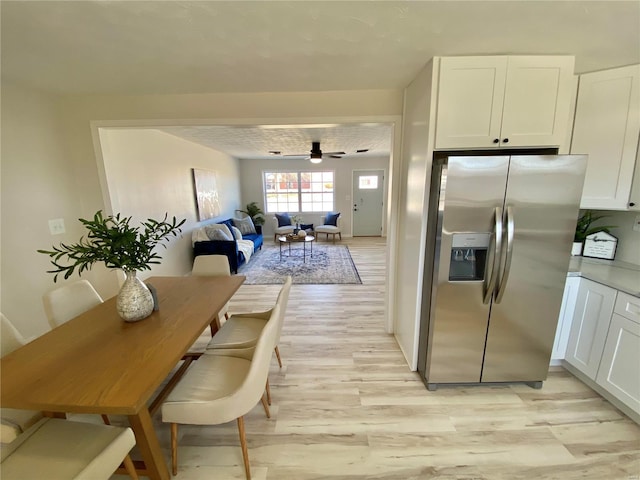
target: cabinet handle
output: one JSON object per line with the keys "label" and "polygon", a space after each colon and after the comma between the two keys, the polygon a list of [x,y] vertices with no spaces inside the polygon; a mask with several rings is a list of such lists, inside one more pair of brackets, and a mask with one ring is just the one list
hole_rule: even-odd
{"label": "cabinet handle", "polygon": [[636,204],[635,202],[630,202],[629,205],[630,207],[634,207]]}
{"label": "cabinet handle", "polygon": [[508,143],[509,141],[508,137],[507,139],[506,137],[504,140],[503,138],[503,143]]}
{"label": "cabinet handle", "polygon": [[495,144],[499,143],[499,139],[497,138],[493,140],[494,145]]}

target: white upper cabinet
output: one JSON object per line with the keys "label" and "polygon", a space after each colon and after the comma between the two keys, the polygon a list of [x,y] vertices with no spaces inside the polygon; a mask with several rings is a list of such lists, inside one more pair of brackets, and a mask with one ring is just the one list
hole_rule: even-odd
{"label": "white upper cabinet", "polygon": [[[640,65],[631,66],[580,75],[571,153],[589,155],[586,175],[581,204],[581,208],[624,210],[631,208],[638,208],[637,200],[630,199],[640,131]],[[639,196],[640,192],[636,190],[633,195]],[[636,203],[635,207],[629,204]]]}
{"label": "white upper cabinet", "polygon": [[493,148],[540,146],[560,146],[564,140],[569,123],[574,57],[570,56],[488,56],[484,57],[444,57],[440,59],[436,128],[436,149]]}

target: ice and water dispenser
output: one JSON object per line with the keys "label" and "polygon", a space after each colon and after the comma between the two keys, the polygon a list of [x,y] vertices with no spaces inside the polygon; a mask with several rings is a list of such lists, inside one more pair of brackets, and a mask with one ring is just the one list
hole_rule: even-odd
{"label": "ice and water dispenser", "polygon": [[453,233],[450,261],[449,276],[449,281],[482,281],[484,278],[485,267],[491,236],[489,233]]}

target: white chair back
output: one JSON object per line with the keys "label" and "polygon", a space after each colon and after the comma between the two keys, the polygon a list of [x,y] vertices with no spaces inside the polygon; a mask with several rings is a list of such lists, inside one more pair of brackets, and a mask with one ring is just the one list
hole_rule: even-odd
{"label": "white chair back", "polygon": [[202,255],[195,257],[192,270],[192,275],[197,276],[229,276],[231,275],[228,257],[225,255]]}
{"label": "white chair back", "polygon": [[0,349],[0,356],[3,356],[12,352],[26,343],[25,339],[4,315],[5,314],[0,313],[0,322],[1,326],[0,333],[0,338],[1,342]]}
{"label": "white chair back", "polygon": [[285,314],[288,302],[291,287],[292,283],[292,277],[287,275],[287,278],[277,297],[276,304],[279,308],[278,329],[276,340],[276,345],[279,343],[280,335],[283,327]]}
{"label": "white chair back", "polygon": [[83,279],[63,286],[46,293],[43,298],[44,309],[52,329],[79,315],[103,302],[102,299],[89,281]]}
{"label": "white chair back", "polygon": [[268,376],[273,350],[275,348],[277,340],[280,314],[280,308],[277,304],[272,311],[270,318],[260,334],[251,362],[250,369],[241,386],[235,393],[236,400],[233,404],[237,407],[234,418],[244,415],[252,409],[260,400],[264,392],[265,386]]}

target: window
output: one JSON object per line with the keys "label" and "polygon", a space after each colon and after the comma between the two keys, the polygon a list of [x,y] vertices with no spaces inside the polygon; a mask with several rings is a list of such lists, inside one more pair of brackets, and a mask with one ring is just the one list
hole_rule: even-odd
{"label": "window", "polygon": [[377,174],[372,176],[360,176],[359,179],[359,189],[377,189],[378,187],[378,178]]}
{"label": "window", "polygon": [[267,213],[289,212],[293,213],[306,212],[316,212],[333,211],[334,201],[334,171],[315,171],[313,172],[264,172],[264,188],[266,199],[266,209]]}

